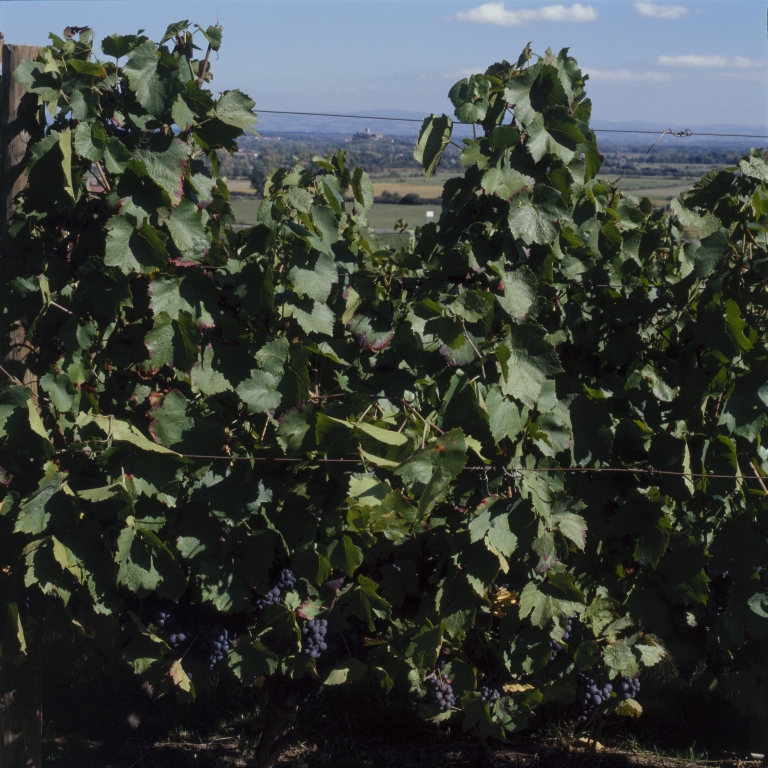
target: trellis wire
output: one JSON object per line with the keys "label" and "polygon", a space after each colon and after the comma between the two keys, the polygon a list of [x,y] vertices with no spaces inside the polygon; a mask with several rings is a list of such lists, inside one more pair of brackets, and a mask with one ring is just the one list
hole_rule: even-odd
{"label": "trellis wire", "polygon": [[[610,473],[640,474],[651,477],[660,476],[682,477],[704,479],[751,480],[757,479],[762,484],[762,478],[750,461],[755,475],[727,475],[721,474],[684,472],[669,470],[659,470],[649,466],[637,468],[617,467],[515,467],[511,468],[498,465],[466,466],[461,471],[491,472],[495,470],[512,477],[519,477],[519,473],[526,472],[542,473],[575,472]],[[359,464],[371,464],[375,466],[375,462],[361,458],[357,459],[344,459],[247,456],[197,454],[174,453],[174,455],[181,458],[211,460],[290,463]],[[53,452],[57,455],[76,453],[94,454],[96,450],[80,449],[71,450],[61,449]],[[27,455],[33,451],[22,451]],[[108,441],[97,441],[103,443]]]}

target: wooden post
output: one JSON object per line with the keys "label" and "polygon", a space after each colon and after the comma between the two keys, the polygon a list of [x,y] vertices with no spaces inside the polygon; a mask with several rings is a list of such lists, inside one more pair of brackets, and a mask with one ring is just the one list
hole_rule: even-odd
{"label": "wooden post", "polygon": [[[40,50],[38,46],[23,46],[4,44],[2,48],[2,110],[0,114],[0,153],[2,157],[2,199],[4,203],[4,215],[0,217],[1,236],[0,265],[0,279],[5,281],[14,277],[17,271],[6,226],[15,209],[14,197],[26,186],[26,177],[23,171],[23,161],[29,141],[41,129],[36,110],[30,109],[25,102],[26,86],[13,81],[12,73],[22,61],[36,59]],[[37,405],[38,385],[37,377],[32,370],[36,356],[34,347],[27,341],[24,329],[19,323],[7,337],[2,339],[0,353],[6,371],[32,390],[34,400]]]}
{"label": "wooden post", "polygon": [[[23,624],[27,638],[27,653],[18,664],[0,663],[0,768],[42,768],[42,627],[39,617],[26,616]],[[35,100],[33,105],[24,85],[14,82],[12,74],[22,61],[37,59],[40,47],[3,44],[2,49],[2,105],[0,113],[0,153],[2,157],[0,185],[5,211],[0,217],[0,282],[10,280],[19,272],[8,233],[8,223],[15,209],[14,198],[26,185],[23,163],[28,143],[42,131]],[[27,339],[24,327],[18,322],[8,334],[0,328],[0,356],[3,368],[14,378],[32,390],[37,405],[38,375],[34,368],[37,355],[33,344]],[[21,576],[18,563],[1,563],[3,576],[0,580],[0,601],[17,602]]]}

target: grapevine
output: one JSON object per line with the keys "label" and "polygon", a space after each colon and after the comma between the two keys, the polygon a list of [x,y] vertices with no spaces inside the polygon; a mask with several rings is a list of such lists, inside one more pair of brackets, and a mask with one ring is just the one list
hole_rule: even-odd
{"label": "grapevine", "polygon": [[[709,173],[662,212],[597,175],[602,164],[583,72],[567,50],[500,62],[452,87],[454,116],[478,130],[461,151],[462,176],[445,183],[440,221],[413,230],[396,249],[385,248],[368,223],[374,185],[341,151],[269,175],[256,226],[238,229],[218,161],[256,121],[254,101],[239,91],[212,92],[211,56],[196,60],[193,39],[218,52],[223,30],[178,22],[158,44],[141,35],[107,36],[98,48],[87,28],[68,41],[58,39],[14,74],[49,117],[25,160],[28,185],[18,198],[11,229],[14,271],[0,286],[4,329],[21,324],[35,344],[39,396],[10,378],[0,384],[0,529],[15,586],[5,597],[2,662],[22,663],[33,620],[20,608],[29,587],[46,620],[95,638],[165,692],[195,697],[188,669],[201,661],[242,681],[317,678],[325,687],[368,678],[428,700],[425,717],[463,719],[487,738],[525,729],[541,704],[573,690],[580,723],[598,712],[641,713],[638,678],[667,655],[683,674],[705,668],[712,687],[744,708],[760,752],[768,704],[752,705],[749,691],[768,691],[763,658],[768,640],[768,538],[762,478],[768,472],[766,319],[768,164],[755,150],[733,168]],[[430,177],[452,139],[453,117],[432,114],[423,123],[414,154]],[[346,639],[348,654],[328,652],[329,627]]]}

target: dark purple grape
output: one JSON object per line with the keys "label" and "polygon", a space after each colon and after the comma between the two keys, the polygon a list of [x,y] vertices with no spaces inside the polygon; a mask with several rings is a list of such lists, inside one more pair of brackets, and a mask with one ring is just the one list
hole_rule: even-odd
{"label": "dark purple grape", "polygon": [[198,647],[204,658],[207,664],[209,669],[213,669],[217,663],[221,661],[230,650],[232,639],[227,628],[216,625],[200,633],[199,643]]}
{"label": "dark purple grape", "polygon": [[295,587],[296,581],[295,575],[291,569],[283,569],[274,579],[270,588],[265,594],[256,596],[253,600],[253,605],[259,610],[263,610],[266,606],[279,604],[283,593],[290,591]]}
{"label": "dark purple grape", "polygon": [[323,651],[327,651],[327,645],[324,639],[327,632],[327,620],[323,619],[318,619],[314,620],[309,620],[302,629],[302,644],[304,653],[313,659],[318,659]]}
{"label": "dark purple grape", "polygon": [[481,701],[486,702],[492,704],[499,700],[500,696],[501,696],[498,690],[487,685],[483,685],[477,690],[481,695]]}
{"label": "dark purple grape", "polygon": [[439,678],[434,675],[430,675],[425,679],[425,683],[428,699],[433,703],[438,705],[439,709],[443,712],[449,711],[456,704],[456,699],[452,690],[451,681],[447,676],[441,675]]}
{"label": "dark purple grape", "polygon": [[580,673],[577,678],[577,687],[576,698],[578,705],[576,711],[576,720],[577,724],[582,724],[588,721],[593,715],[599,706],[610,699],[613,689],[612,683],[606,682],[602,683],[593,677]]}

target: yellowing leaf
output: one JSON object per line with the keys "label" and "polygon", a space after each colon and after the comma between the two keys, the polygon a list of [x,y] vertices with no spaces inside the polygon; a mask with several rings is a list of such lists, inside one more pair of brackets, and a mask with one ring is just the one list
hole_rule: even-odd
{"label": "yellowing leaf", "polygon": [[635,699],[627,699],[620,703],[615,710],[616,714],[631,717],[640,717],[643,711],[642,707]]}
{"label": "yellowing leaf", "polygon": [[507,693],[522,692],[530,690],[533,690],[534,686],[530,684],[524,683],[508,683],[503,686],[503,690]]}
{"label": "yellowing leaf", "polygon": [[581,744],[583,744],[596,751],[601,751],[605,748],[601,743],[597,741],[593,741],[587,737],[580,737],[576,740]]}

